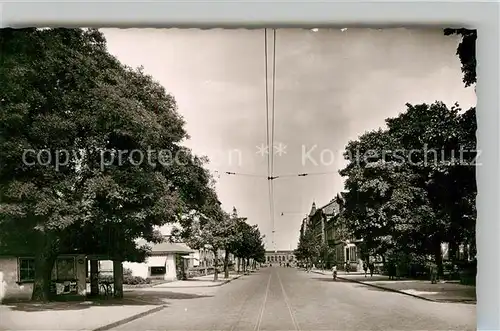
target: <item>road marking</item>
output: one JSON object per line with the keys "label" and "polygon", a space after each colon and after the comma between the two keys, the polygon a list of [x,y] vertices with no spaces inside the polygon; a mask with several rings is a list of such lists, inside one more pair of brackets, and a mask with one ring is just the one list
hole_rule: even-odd
{"label": "road marking", "polygon": [[230,330],[230,331],[234,331],[243,316],[245,305],[249,300],[249,299],[254,297],[257,292],[257,288],[258,288],[260,284],[258,282],[257,285],[253,288],[254,290],[250,293],[252,294],[247,295],[240,308],[238,311],[238,317],[236,321],[232,326]]}
{"label": "road marking", "polygon": [[265,306],[267,301],[270,284],[272,275],[272,271],[271,271],[267,285],[264,299],[257,323],[254,329],[254,330],[259,331],[260,329],[261,324],[263,316],[265,310]]}
{"label": "road marking", "polygon": [[283,284],[279,275],[279,271],[277,271],[277,275],[283,294],[285,303],[289,311],[292,322],[294,324],[295,330],[300,331],[300,328],[294,316],[293,311],[290,304],[285,290]]}

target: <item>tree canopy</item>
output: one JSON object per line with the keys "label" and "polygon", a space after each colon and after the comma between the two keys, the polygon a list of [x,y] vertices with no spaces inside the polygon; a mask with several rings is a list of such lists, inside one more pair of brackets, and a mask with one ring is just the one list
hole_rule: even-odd
{"label": "tree canopy", "polygon": [[35,275],[34,298],[46,299],[48,288],[47,280],[55,257],[62,252],[81,250],[87,253],[106,254],[113,260],[140,259],[145,255],[136,249],[134,240],[139,237],[152,241],[159,240],[154,228],[179,219],[188,210],[204,204],[211,198],[210,177],[204,166],[205,160],[194,155],[181,144],[188,136],[174,99],[162,86],[142,70],[127,67],[107,52],[105,37],[96,29],[1,29],[0,42],[2,50],[2,66],[0,70],[4,84],[0,87],[1,103],[0,157],[2,164],[0,171],[0,228],[7,229],[0,242],[15,252],[19,247],[8,233],[18,233],[25,238],[35,256]]}
{"label": "tree canopy", "polygon": [[468,87],[476,83],[477,78],[476,75],[476,67],[477,63],[476,58],[476,50],[477,30],[472,30],[463,28],[457,29],[448,28],[444,30],[444,35],[460,35],[462,38],[457,48],[457,54],[462,64],[463,81],[466,87]]}
{"label": "tree canopy", "polygon": [[347,219],[347,224],[355,237],[362,239],[372,254],[383,254],[393,248],[406,253],[441,254],[441,242],[469,242],[473,240],[475,232],[475,159],[476,155],[475,130],[475,108],[464,111],[456,105],[450,108],[439,101],[433,104],[407,105],[407,110],[395,118],[386,119],[387,129],[368,132],[347,144],[345,157],[349,164],[339,172],[346,180],[345,203],[342,216]]}
{"label": "tree canopy", "polygon": [[320,234],[316,228],[312,227],[306,227],[299,238],[299,241],[297,247],[294,251],[294,254],[298,260],[306,261],[311,262],[320,255],[322,246],[321,243]]}

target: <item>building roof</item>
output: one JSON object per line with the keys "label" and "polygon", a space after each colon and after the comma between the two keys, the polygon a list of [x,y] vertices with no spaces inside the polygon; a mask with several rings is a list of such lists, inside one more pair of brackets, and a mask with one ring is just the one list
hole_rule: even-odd
{"label": "building roof", "polygon": [[320,208],[326,216],[327,215],[335,215],[339,213],[339,206],[337,202],[333,199],[331,201],[322,207]]}
{"label": "building roof", "polygon": [[316,212],[317,211],[315,202],[313,202],[312,205],[311,210],[309,216],[311,216],[315,214]]}
{"label": "building roof", "polygon": [[147,244],[151,246],[153,254],[154,253],[191,253],[196,251],[190,248],[185,244],[183,243],[171,243],[167,241],[162,242],[157,244],[149,243],[144,240],[140,240],[136,243],[140,246]]}

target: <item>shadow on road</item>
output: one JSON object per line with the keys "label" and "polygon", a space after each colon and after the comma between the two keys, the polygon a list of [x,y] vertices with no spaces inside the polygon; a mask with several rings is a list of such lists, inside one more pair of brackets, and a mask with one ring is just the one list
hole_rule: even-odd
{"label": "shadow on road", "polygon": [[391,292],[390,290],[386,289],[384,289],[368,285],[361,284],[357,283],[351,282],[355,288],[366,289],[373,291],[380,292]]}
{"label": "shadow on road", "polygon": [[322,277],[312,277],[311,279],[318,281],[328,282],[333,283],[344,283],[348,282],[348,281],[340,279],[334,280],[332,278]]}
{"label": "shadow on road", "polygon": [[97,306],[131,306],[160,305],[167,305],[169,300],[181,300],[211,297],[207,295],[201,295],[163,291],[135,291],[131,292],[126,292],[124,299],[116,299],[112,298],[108,299],[102,298],[93,299],[88,301],[57,301],[46,303],[22,302],[18,302],[4,303],[10,310],[17,311],[31,312],[44,311],[49,311],[82,310]]}

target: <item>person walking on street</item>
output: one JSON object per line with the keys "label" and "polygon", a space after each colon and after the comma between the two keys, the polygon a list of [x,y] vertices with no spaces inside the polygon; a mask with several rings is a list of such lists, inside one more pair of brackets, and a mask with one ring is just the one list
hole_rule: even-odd
{"label": "person walking on street", "polygon": [[370,278],[371,277],[373,277],[374,269],[374,263],[373,262],[369,263]]}
{"label": "person walking on street", "polygon": [[433,262],[431,262],[430,267],[431,282],[432,284],[436,284],[437,282],[437,267],[435,263]]}
{"label": "person walking on street", "polygon": [[337,266],[334,264],[332,268],[332,272],[333,280],[336,280],[337,278]]}
{"label": "person walking on street", "polygon": [[365,279],[367,277],[368,267],[368,262],[366,261],[364,261],[363,266]]}
{"label": "person walking on street", "polygon": [[347,260],[345,263],[345,272],[348,273],[349,273],[349,263]]}

